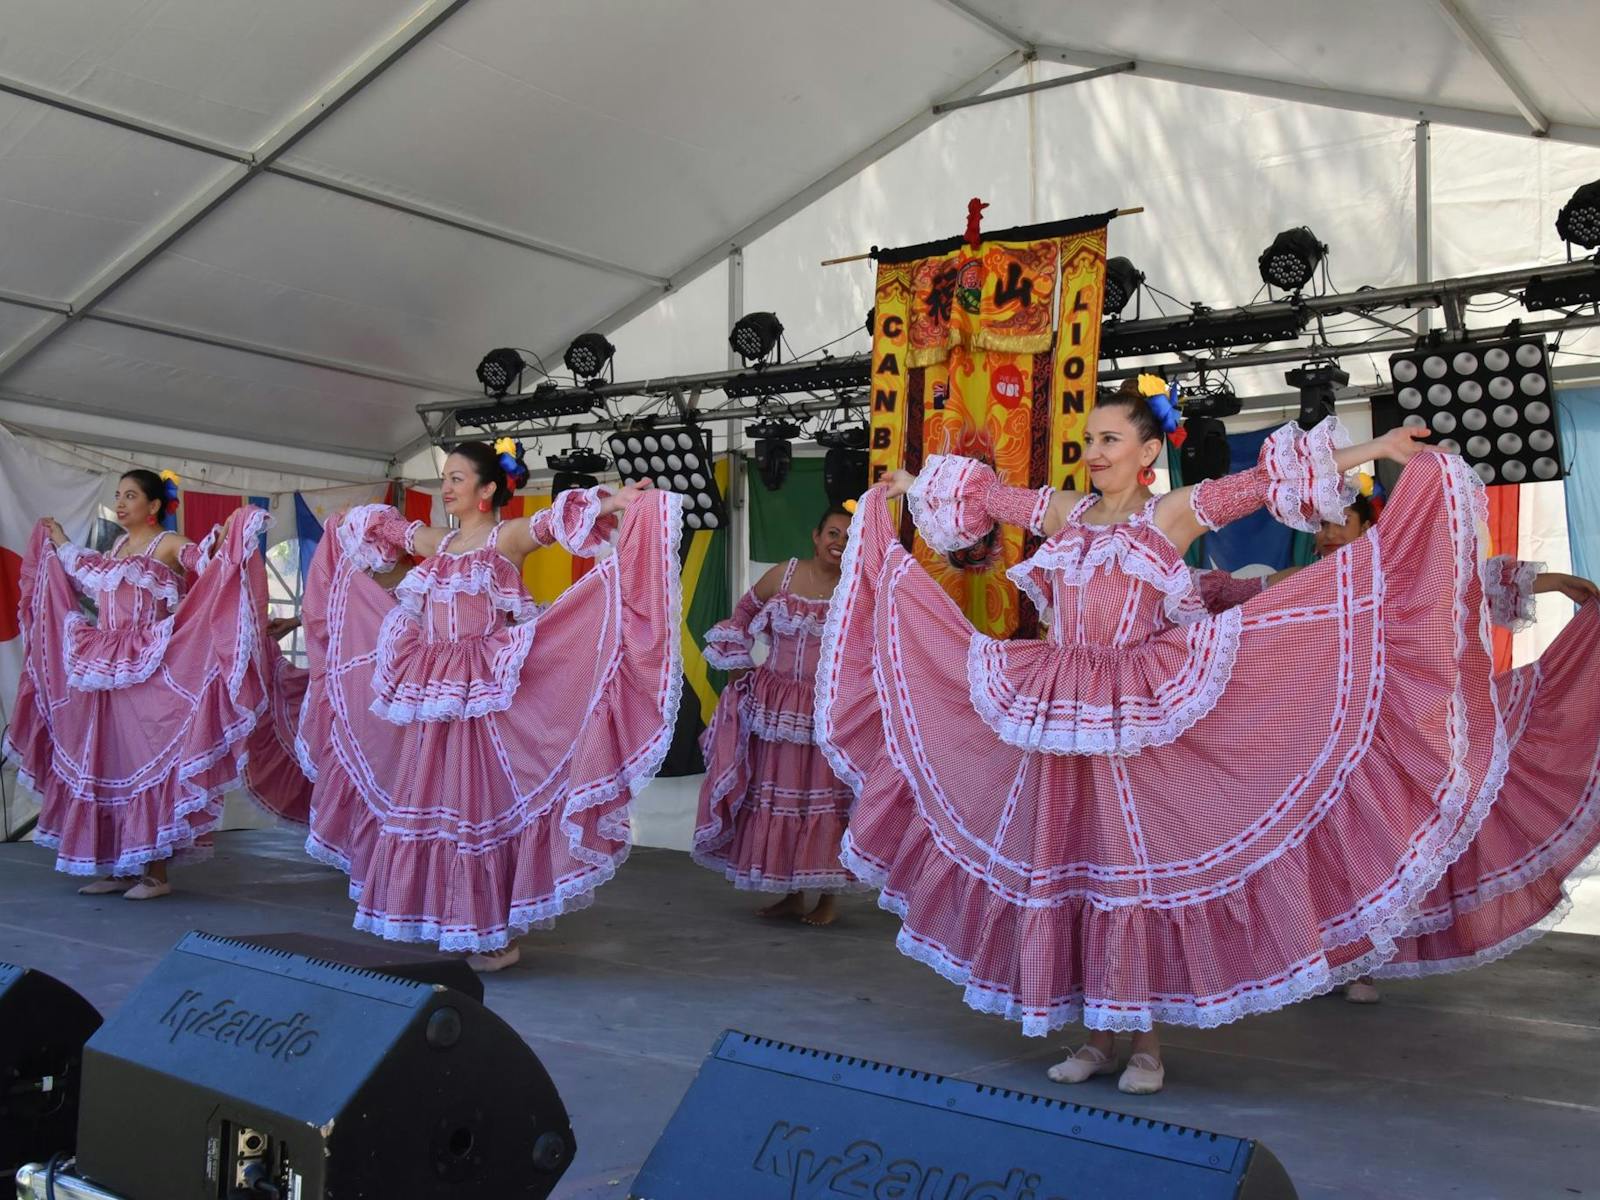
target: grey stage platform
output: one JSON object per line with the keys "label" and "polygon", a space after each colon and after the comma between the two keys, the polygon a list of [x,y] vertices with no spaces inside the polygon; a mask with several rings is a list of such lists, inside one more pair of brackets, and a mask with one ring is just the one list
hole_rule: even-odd
{"label": "grey stage platform", "polygon": [[[954,988],[892,949],[894,922],[865,898],[848,899],[841,924],[829,931],[757,921],[751,901],[674,851],[639,850],[591,908],[525,940],[523,965],[488,981],[487,1002],[527,1038],[557,1081],[580,1139],[581,1153],[556,1195],[569,1200],[621,1197],[719,1030],[729,1027],[999,1085],[1262,1139],[1281,1157],[1305,1197],[1482,1200],[1600,1197],[1600,939],[1559,933],[1501,963],[1465,975],[1390,986],[1374,1009],[1325,998],[1215,1031],[1174,1031],[1168,1052],[1169,1090],[1151,1098],[1122,1097],[1109,1079],[1066,1090],[1043,1077],[1066,1038],[1023,1039],[1013,1025],[967,1011]],[[199,927],[220,933],[347,930],[350,910],[341,876],[311,863],[285,832],[252,831],[222,835],[214,861],[174,875],[181,894],[149,904],[74,896],[74,882],[51,872],[46,854],[30,846],[0,846],[0,957],[56,973],[105,1010],[115,1006],[186,929]]]}

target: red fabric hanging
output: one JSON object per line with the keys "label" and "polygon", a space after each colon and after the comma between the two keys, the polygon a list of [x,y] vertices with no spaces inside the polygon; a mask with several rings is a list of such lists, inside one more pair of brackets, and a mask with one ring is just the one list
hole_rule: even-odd
{"label": "red fabric hanging", "polygon": [[[1518,552],[1518,535],[1520,500],[1519,486],[1514,485],[1499,485],[1486,488],[1488,504],[1488,519],[1492,554],[1516,556]],[[1496,673],[1511,670],[1513,636],[1510,630],[1496,626],[1493,630],[1493,662]]]}

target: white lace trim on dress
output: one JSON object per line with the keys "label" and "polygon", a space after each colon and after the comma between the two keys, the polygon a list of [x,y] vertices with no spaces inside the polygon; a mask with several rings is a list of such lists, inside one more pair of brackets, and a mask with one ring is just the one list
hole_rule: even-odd
{"label": "white lace trim on dress", "polygon": [[970,700],[979,716],[1003,740],[1022,749],[1064,755],[1134,755],[1149,747],[1171,744],[1217,705],[1230,680],[1237,652],[1242,614],[1235,608],[1206,621],[1196,621],[1186,626],[1188,652],[1181,669],[1146,693],[1124,694],[1108,705],[1071,700],[1048,700],[1020,693],[1009,679],[1007,642],[975,632],[969,644],[967,668]]}

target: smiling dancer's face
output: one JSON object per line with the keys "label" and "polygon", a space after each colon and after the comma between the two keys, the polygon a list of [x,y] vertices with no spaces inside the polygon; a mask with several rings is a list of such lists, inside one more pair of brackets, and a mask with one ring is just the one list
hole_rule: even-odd
{"label": "smiling dancer's face", "polygon": [[129,477],[123,477],[119,482],[117,491],[113,499],[113,506],[117,523],[126,530],[132,530],[138,527],[146,527],[152,523],[152,518],[159,514],[162,505],[160,501],[151,500],[137,482]]}
{"label": "smiling dancer's face", "polygon": [[458,454],[450,454],[445,461],[442,474],[442,497],[446,512],[450,515],[459,518],[480,512],[479,500],[491,500],[495,491],[494,483],[486,483],[480,480],[476,467],[472,461]]}
{"label": "smiling dancer's face", "polygon": [[831,514],[824,521],[821,527],[813,532],[814,556],[817,560],[833,568],[839,567],[848,538],[850,523],[850,517],[839,514]]}
{"label": "smiling dancer's face", "polygon": [[1161,451],[1162,441],[1142,439],[1126,405],[1106,403],[1094,408],[1089,414],[1084,441],[1085,458],[1091,481],[1103,493],[1120,493],[1135,487],[1142,468],[1155,462]]}

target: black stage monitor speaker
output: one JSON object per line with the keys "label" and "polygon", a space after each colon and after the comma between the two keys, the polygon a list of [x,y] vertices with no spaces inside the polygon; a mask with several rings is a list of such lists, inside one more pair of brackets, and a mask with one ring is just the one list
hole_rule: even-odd
{"label": "black stage monitor speaker", "polygon": [[191,932],[86,1045],[76,1171],[87,1180],[127,1200],[451,1200],[547,1197],[570,1162],[576,1146],[566,1111],[536,1055],[508,1025],[475,1001],[446,987],[426,985]]}
{"label": "black stage monitor speaker", "polygon": [[1268,1150],[1252,1141],[942,1077],[727,1031],[720,1038],[630,1189],[630,1200],[792,1200],[796,1197],[864,1196],[918,1200],[1294,1200],[1296,1193],[1283,1168]]}
{"label": "black stage monitor speaker", "polygon": [[83,1047],[102,1022],[99,1013],[72,989],[47,974],[0,962],[0,1177],[6,1176],[25,1163],[47,1161],[52,1155],[72,1152],[77,1127]]}
{"label": "black stage monitor speaker", "polygon": [[480,1002],[485,998],[482,979],[461,956],[429,952],[375,939],[355,940],[295,932],[272,934],[239,936],[233,939],[246,945],[275,950],[428,984],[436,984],[451,987]]}

